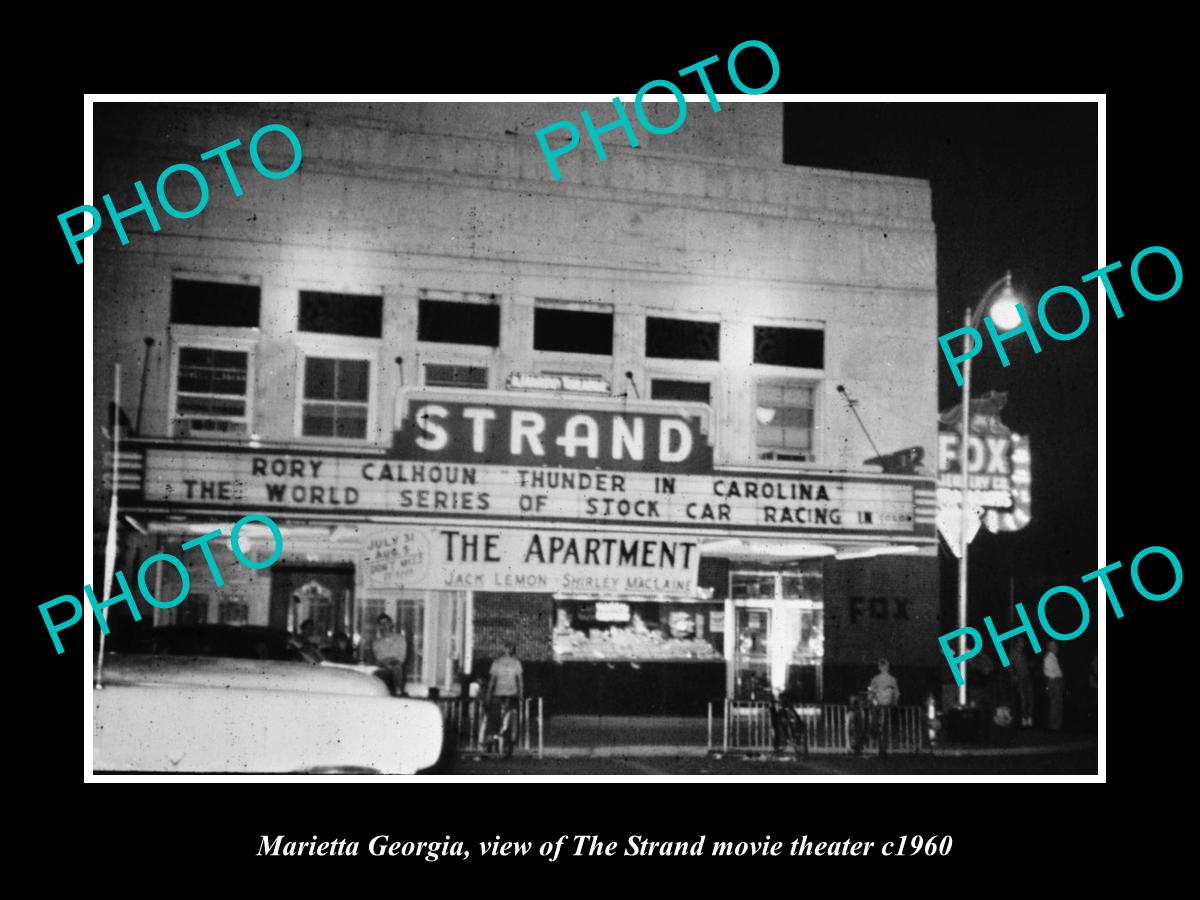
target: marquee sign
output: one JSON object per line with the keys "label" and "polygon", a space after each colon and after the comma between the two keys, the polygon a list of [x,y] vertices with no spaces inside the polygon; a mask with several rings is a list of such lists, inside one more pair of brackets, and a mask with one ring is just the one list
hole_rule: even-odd
{"label": "marquee sign", "polygon": [[728,532],[840,533],[909,536],[933,529],[918,526],[916,483],[817,474],[801,476],[779,473],[716,472],[708,475],[665,475],[654,472],[587,470],[509,466],[403,462],[391,459],[171,446],[145,449],[142,499],[148,504],[224,507],[260,511],[307,511],[328,514],[484,521],[519,520],[596,525],[655,526]]}
{"label": "marquee sign", "polygon": [[484,528],[452,526],[359,527],[364,555],[359,568],[365,588],[564,592],[611,594],[646,594],[696,600],[700,552],[698,540],[652,533],[624,532],[617,534],[549,529]]}
{"label": "marquee sign", "polygon": [[529,466],[551,466],[629,471],[651,468],[664,473],[712,471],[713,461],[706,406],[694,404],[588,402],[580,397],[539,397],[525,404],[504,393],[479,392],[475,395],[415,390],[399,392],[396,407],[397,423],[391,455],[402,460],[472,464],[505,463]]}
{"label": "marquee sign", "polygon": [[893,537],[934,539],[934,492],[932,480],[920,476],[716,469],[708,436],[708,407],[694,403],[584,402],[579,397],[517,398],[505,393],[419,389],[399,392],[394,446],[384,451],[235,446],[148,440],[131,442],[138,449],[136,488],[127,492],[125,506],[149,511],[204,508],[394,520],[406,523],[455,522],[483,527],[494,522],[593,528],[629,528],[678,533],[694,531],[725,535],[835,534],[887,540]]}

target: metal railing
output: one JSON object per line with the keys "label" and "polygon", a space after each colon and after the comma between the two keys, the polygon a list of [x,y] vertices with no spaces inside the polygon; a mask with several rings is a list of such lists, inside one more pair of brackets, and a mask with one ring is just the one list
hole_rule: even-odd
{"label": "metal railing", "polygon": [[[486,716],[486,710],[482,698],[448,697],[434,700],[442,711],[445,727],[453,739],[456,749],[461,752],[479,751],[481,732]],[[516,748],[525,752],[535,752],[539,758],[543,755],[544,740],[543,715],[543,697],[526,697],[517,712],[517,735]]]}
{"label": "metal railing", "polygon": [[[867,707],[856,709],[848,704],[800,704],[793,707],[807,739],[807,752],[854,753],[854,730],[860,734],[859,750],[864,753],[877,753],[879,749],[879,731],[887,741],[888,752],[917,753],[924,749],[922,708],[914,706],[897,706],[884,709]],[[744,701],[726,699],[708,702],[708,747],[710,751],[772,751],[775,747],[771,703],[767,701]],[[883,715],[880,729],[872,728],[872,715]]]}

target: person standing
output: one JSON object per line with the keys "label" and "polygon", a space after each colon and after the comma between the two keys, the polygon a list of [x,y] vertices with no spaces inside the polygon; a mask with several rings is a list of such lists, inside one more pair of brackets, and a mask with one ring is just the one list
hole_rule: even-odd
{"label": "person standing", "polygon": [[1053,731],[1060,731],[1062,727],[1064,692],[1064,679],[1058,656],[1059,644],[1055,641],[1050,641],[1047,647],[1047,651],[1043,663],[1043,675],[1045,679],[1048,699],[1048,728]]}
{"label": "person standing", "polygon": [[510,641],[504,644],[502,654],[493,661],[489,671],[489,679],[484,698],[484,706],[487,711],[488,733],[494,736],[499,729],[501,718],[505,707],[515,702],[519,713],[524,691],[523,676],[523,668],[516,654],[516,645]]}
{"label": "person standing", "polygon": [[1033,682],[1028,659],[1025,653],[1023,643],[1018,642],[1013,646],[1010,656],[1010,676],[1018,703],[1020,719],[1022,727],[1033,727],[1034,699]]}
{"label": "person standing", "polygon": [[407,637],[403,630],[396,632],[391,616],[382,612],[378,617],[374,635],[368,653],[369,659],[389,672],[392,679],[392,693],[398,696],[403,695],[405,690],[405,664],[407,656]]}
{"label": "person standing", "polygon": [[891,739],[891,726],[892,708],[899,704],[900,691],[896,678],[890,674],[888,660],[881,658],[878,662],[878,672],[869,683],[868,693],[873,705],[873,713],[877,718],[875,728],[878,737],[880,758],[886,758],[888,745]]}
{"label": "person standing", "polygon": [[315,625],[312,619],[306,619],[300,624],[298,636],[304,645],[308,647],[318,647],[315,632]]}

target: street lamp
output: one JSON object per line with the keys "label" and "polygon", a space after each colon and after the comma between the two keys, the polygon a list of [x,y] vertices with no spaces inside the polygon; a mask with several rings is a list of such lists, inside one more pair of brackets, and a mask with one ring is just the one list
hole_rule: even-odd
{"label": "street lamp", "polygon": [[1018,310],[1019,300],[1012,288],[1011,273],[1006,271],[1005,276],[994,283],[986,290],[975,307],[966,309],[964,319],[963,354],[966,358],[963,367],[963,381],[960,464],[962,483],[962,502],[960,510],[960,556],[958,598],[958,624],[960,630],[958,640],[959,672],[959,705],[965,707],[967,703],[966,642],[969,528],[968,524],[970,487],[968,474],[971,376],[971,361],[968,342],[972,330],[978,335],[977,328],[987,314],[1001,330],[1009,330],[1021,324],[1021,318]]}

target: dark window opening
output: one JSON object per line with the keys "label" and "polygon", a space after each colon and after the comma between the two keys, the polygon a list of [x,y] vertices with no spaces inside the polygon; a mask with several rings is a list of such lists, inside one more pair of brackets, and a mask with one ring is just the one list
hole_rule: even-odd
{"label": "dark window opening", "polygon": [[488,386],[488,369],[484,367],[429,363],[424,366],[425,386],[460,388],[482,389],[486,390]]}
{"label": "dark window opening", "polygon": [[613,344],[613,314],[609,312],[593,312],[548,308],[535,308],[534,331],[534,349],[539,350],[611,356]]}
{"label": "dark window opening", "polygon": [[300,291],[299,330],[307,332],[315,332],[363,337],[381,337],[383,297],[379,296],[343,294],[309,291]]}
{"label": "dark window opening", "polygon": [[698,382],[663,379],[653,379],[651,383],[651,400],[670,400],[687,402],[710,403],[711,395],[709,382]]}
{"label": "dark window opening", "polygon": [[178,324],[237,327],[259,327],[260,287],[251,285],[198,281],[174,280],[172,284],[171,307],[171,322]]}
{"label": "dark window opening", "polygon": [[466,344],[499,347],[500,310],[498,305],[421,299],[419,303],[418,340],[422,341]]}
{"label": "dark window opening", "polygon": [[646,317],[646,333],[645,356],[655,358],[709,360],[718,360],[720,328],[718,323],[654,317]]}
{"label": "dark window opening", "polygon": [[755,326],[754,331],[754,362],[771,365],[820,369],[824,367],[824,331],[819,329]]}

